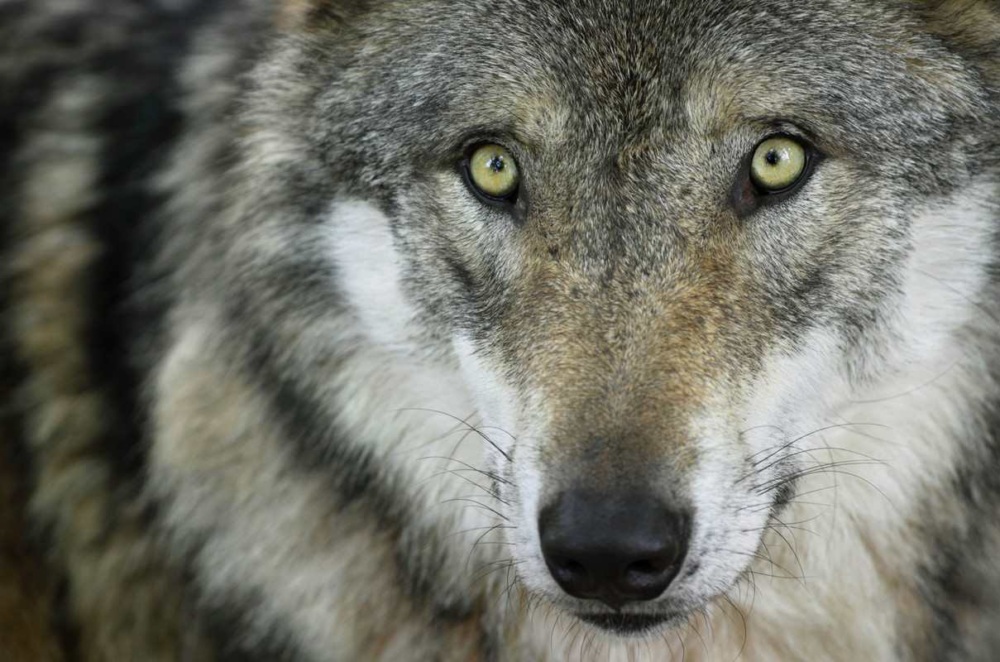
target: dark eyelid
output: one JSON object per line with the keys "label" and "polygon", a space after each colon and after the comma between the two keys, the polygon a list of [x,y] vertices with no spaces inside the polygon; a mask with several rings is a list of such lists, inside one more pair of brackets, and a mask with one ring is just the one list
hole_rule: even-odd
{"label": "dark eyelid", "polygon": [[487,144],[496,144],[503,147],[512,154],[519,165],[526,160],[527,150],[523,142],[511,131],[505,128],[490,127],[465,132],[451,149],[451,160],[466,158],[479,146]]}
{"label": "dark eyelid", "polygon": [[821,145],[822,141],[819,133],[811,122],[794,116],[777,117],[771,116],[747,117],[745,121],[748,125],[760,127],[761,133],[758,143],[776,135],[786,135],[813,145]]}
{"label": "dark eyelid", "polygon": [[458,165],[460,173],[466,186],[483,204],[504,209],[511,209],[515,207],[520,196],[522,186],[520,182],[510,195],[502,197],[497,197],[486,194],[472,180],[470,165],[472,156],[476,150],[485,145],[494,144],[501,146],[511,154],[520,172],[520,162],[516,153],[508,147],[505,143],[488,139],[482,139],[470,143],[466,146]]}
{"label": "dark eyelid", "polygon": [[[760,138],[740,162],[735,181],[729,195],[730,201],[739,218],[748,217],[762,207],[778,204],[793,196],[810,181],[825,156],[808,137],[783,128],[775,130]],[[806,151],[806,163],[802,175],[789,187],[776,191],[762,191],[752,180],[750,171],[754,154],[762,143],[776,137],[786,137],[799,142]],[[788,121],[782,122],[783,127],[788,127]]]}

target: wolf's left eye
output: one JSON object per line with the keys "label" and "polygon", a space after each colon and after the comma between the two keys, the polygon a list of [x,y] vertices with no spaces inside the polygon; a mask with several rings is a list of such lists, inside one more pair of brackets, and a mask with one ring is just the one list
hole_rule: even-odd
{"label": "wolf's left eye", "polygon": [[520,184],[520,173],[513,155],[505,147],[495,144],[483,144],[473,148],[464,164],[464,168],[468,184],[479,197],[490,203],[510,203],[516,199]]}
{"label": "wolf's left eye", "polygon": [[731,200],[738,217],[745,217],[763,205],[773,204],[785,199],[799,190],[809,179],[817,164],[824,157],[810,142],[788,134],[774,134],[758,143],[754,150],[745,157],[731,192]]}
{"label": "wolf's left eye", "polygon": [[808,155],[805,148],[799,141],[787,136],[774,136],[763,141],[756,148],[750,164],[750,175],[754,184],[764,193],[771,193],[783,191],[795,185],[802,178],[806,171]]}

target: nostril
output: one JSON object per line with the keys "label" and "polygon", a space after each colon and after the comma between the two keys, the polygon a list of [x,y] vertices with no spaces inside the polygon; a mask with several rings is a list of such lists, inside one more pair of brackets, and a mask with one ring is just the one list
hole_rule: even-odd
{"label": "nostril", "polygon": [[638,577],[648,576],[658,574],[663,571],[663,564],[656,564],[652,561],[648,560],[643,560],[629,564],[626,569],[626,574]]}
{"label": "nostril", "polygon": [[628,571],[638,573],[642,575],[648,575],[659,571],[663,568],[657,568],[652,561],[637,561],[634,563],[630,563],[628,567]]}
{"label": "nostril", "polygon": [[621,583],[622,592],[636,592],[642,594],[652,591],[662,592],[673,578],[678,567],[670,558],[662,558],[637,561],[629,564],[626,568]]}
{"label": "nostril", "polygon": [[545,559],[551,575],[564,590],[571,595],[581,598],[587,598],[592,597],[594,590],[594,579],[588,567],[583,563],[574,559],[566,557],[546,555]]}
{"label": "nostril", "polygon": [[549,559],[550,568],[555,572],[559,574],[562,579],[566,581],[577,581],[585,579],[588,573],[583,564],[571,559]]}

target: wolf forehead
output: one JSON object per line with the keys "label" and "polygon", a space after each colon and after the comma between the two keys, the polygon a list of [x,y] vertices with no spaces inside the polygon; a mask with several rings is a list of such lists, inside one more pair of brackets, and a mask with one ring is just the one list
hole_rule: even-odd
{"label": "wolf forehead", "polygon": [[505,131],[536,151],[558,151],[563,160],[586,157],[625,160],[649,147],[662,148],[691,133],[716,139],[749,122],[793,118],[841,153],[895,175],[943,177],[935,154],[905,163],[914,172],[899,172],[899,161],[878,156],[940,144],[980,120],[986,108],[979,83],[966,66],[927,31],[919,12],[905,12],[893,3],[772,0],[688,2],[583,0],[571,3],[530,2],[460,3],[432,1],[378,3],[366,14],[344,24],[324,23],[307,33],[327,50],[332,66],[324,74],[315,108],[327,115],[325,145],[363,146],[365,153],[360,162],[382,171],[431,154],[449,158],[451,149],[469,134]]}

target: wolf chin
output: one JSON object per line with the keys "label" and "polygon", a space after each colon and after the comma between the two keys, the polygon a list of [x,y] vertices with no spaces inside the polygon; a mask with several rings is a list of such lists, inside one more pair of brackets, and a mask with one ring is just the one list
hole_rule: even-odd
{"label": "wolf chin", "polygon": [[510,0],[486,3],[449,0],[0,0],[0,279],[2,398],[0,413],[0,656],[7,660],[996,660],[1000,654],[1000,5],[990,0]]}

